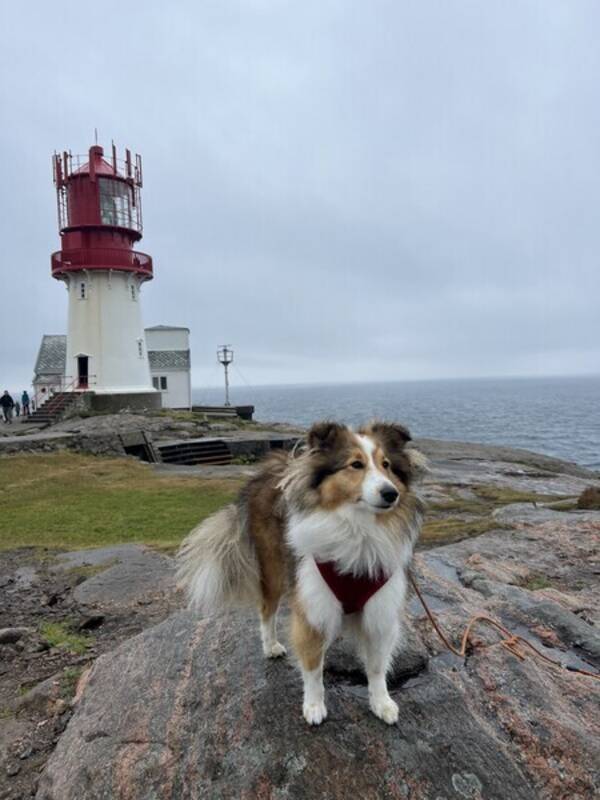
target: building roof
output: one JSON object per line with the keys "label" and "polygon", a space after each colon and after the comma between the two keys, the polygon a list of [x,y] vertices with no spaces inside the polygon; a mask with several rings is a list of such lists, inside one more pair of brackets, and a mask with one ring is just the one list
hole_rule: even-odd
{"label": "building roof", "polygon": [[43,335],[34,370],[35,375],[34,379],[41,375],[65,375],[67,340],[66,335]]}
{"label": "building roof", "polygon": [[163,325],[162,324],[158,325],[152,326],[145,328],[146,331],[171,330],[178,330],[191,331],[188,327]]}
{"label": "building roof", "polygon": [[[67,339],[66,335],[43,335],[34,369],[34,380],[43,375],[65,375],[66,361]],[[151,370],[170,369],[189,370],[191,365],[190,350],[172,350],[149,350],[148,355]],[[173,330],[189,330],[186,328],[176,328],[168,326],[156,326],[148,330],[168,329]]]}
{"label": "building roof", "polygon": [[151,370],[154,371],[164,369],[169,369],[190,370],[190,349],[186,350],[148,350],[148,356]]}

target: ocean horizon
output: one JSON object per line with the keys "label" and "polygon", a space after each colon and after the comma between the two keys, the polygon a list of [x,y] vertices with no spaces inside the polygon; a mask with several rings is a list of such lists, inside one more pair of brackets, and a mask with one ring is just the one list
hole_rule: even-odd
{"label": "ocean horizon", "polygon": [[[414,437],[476,442],[517,447],[568,460],[593,469],[600,469],[600,376],[442,379],[360,383],[263,385],[259,386],[233,385],[230,389],[231,404],[250,404],[255,406],[255,420],[262,422],[284,422],[308,427],[316,419],[332,418],[355,426],[373,417],[393,419],[406,424]],[[193,387],[193,404],[223,404],[224,389]]]}

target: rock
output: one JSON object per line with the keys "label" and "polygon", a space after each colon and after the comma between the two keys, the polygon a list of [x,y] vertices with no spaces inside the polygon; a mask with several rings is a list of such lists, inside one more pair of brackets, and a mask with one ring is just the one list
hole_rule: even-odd
{"label": "rock", "polygon": [[577,507],[580,509],[591,509],[600,510],[600,486],[592,486],[594,487],[589,487],[582,492],[577,501]]}
{"label": "rock", "polygon": [[[173,574],[174,570],[173,559],[138,545],[122,546],[119,558],[120,562],[93,576],[77,586],[74,591],[74,598],[80,605],[101,607],[124,606],[144,600],[150,601],[154,597],[174,590]],[[106,548],[113,553],[118,548]]]}
{"label": "rock", "polygon": [[[332,798],[498,798],[525,799],[591,797],[600,756],[600,687],[593,681],[517,659],[497,643],[476,652],[465,662],[445,652],[419,616],[416,630],[410,630],[407,661],[401,656],[390,682],[401,712],[398,727],[387,728],[369,712],[364,677],[343,643],[337,643],[329,654],[326,672],[328,719],[319,729],[308,728],[301,715],[301,684],[295,668],[289,661],[267,662],[262,658],[254,617],[239,613],[198,621],[183,611],[98,659],[92,668],[71,721],[50,760],[39,785],[38,800],[176,798]],[[481,602],[480,594],[436,576],[423,558],[421,579],[424,590],[446,607],[439,620],[454,635]]]}
{"label": "rock", "polygon": [[[496,510],[492,514],[493,518],[500,523],[509,523],[528,524],[532,525],[544,523],[559,523],[565,520],[565,512],[547,507],[536,506],[531,503],[514,503],[502,507]],[[581,510],[568,512],[571,519],[576,517],[582,520],[600,521],[600,515],[598,512]]]}
{"label": "rock", "polygon": [[106,618],[104,614],[98,613],[93,613],[88,615],[87,615],[79,622],[77,626],[79,630],[94,630],[101,626],[105,621]]}
{"label": "rock", "polygon": [[[133,544],[124,544],[110,547],[77,551],[61,554],[57,559],[57,563],[51,567],[53,572],[72,574],[78,568],[91,568],[99,570],[90,577],[76,584],[73,593],[74,601],[82,606],[95,607],[127,606],[136,603],[152,603],[156,597],[174,591],[172,576],[174,571],[173,559],[141,545]],[[102,614],[90,610],[90,617],[95,616],[91,625],[99,625]]]}
{"label": "rock", "polygon": [[[37,800],[200,800],[295,800],[363,798],[367,800],[464,800],[586,800],[597,794],[600,757],[600,682],[528,657],[522,661],[502,645],[498,631],[480,624],[474,629],[468,657],[463,660],[448,652],[435,634],[416,597],[412,597],[406,644],[389,677],[391,693],[401,709],[399,726],[388,728],[369,712],[363,668],[344,642],[335,642],[326,662],[327,721],[316,730],[306,725],[301,714],[301,682],[291,659],[265,663],[254,616],[240,612],[199,620],[183,611],[101,656],[81,678],[73,704],[53,719],[51,731],[60,738],[40,780]],[[496,511],[490,532],[418,554],[414,568],[427,601],[452,642],[459,643],[467,621],[475,614],[488,614],[565,667],[597,671],[600,664],[600,581],[600,514],[594,510],[566,511],[530,503],[506,505]],[[426,489],[431,502],[460,498],[477,503],[477,487],[487,483],[506,489],[504,497],[577,497],[597,476],[582,468],[509,448],[423,442],[435,462]],[[170,559],[129,544],[107,570],[77,586],[74,593],[89,609],[148,603],[154,591],[173,592]],[[87,561],[90,552],[65,559],[65,568]]]}
{"label": "rock", "polygon": [[11,716],[0,717],[0,768],[5,765],[11,757],[11,752],[14,748],[14,744],[22,738],[27,732],[28,728],[26,722]]}
{"label": "rock", "polygon": [[15,706],[16,713],[24,712],[34,712],[46,715],[55,713],[59,713],[62,708],[61,704],[64,702],[61,696],[62,691],[61,684],[63,675],[62,671],[53,675],[35,686],[29,690],[16,701]]}
{"label": "rock", "polygon": [[474,553],[465,561],[465,568],[474,572],[478,575],[487,577],[488,579],[510,584],[521,584],[531,575],[530,571],[526,566],[497,559],[492,560],[483,556],[479,553]]}
{"label": "rock", "polygon": [[20,641],[29,632],[28,628],[22,627],[12,627],[8,628],[4,628],[0,629],[0,645],[9,644],[14,644]]}

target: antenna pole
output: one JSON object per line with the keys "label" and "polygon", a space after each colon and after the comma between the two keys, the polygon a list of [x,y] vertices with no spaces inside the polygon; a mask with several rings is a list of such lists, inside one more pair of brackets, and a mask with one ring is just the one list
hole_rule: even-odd
{"label": "antenna pole", "polygon": [[233,351],[230,345],[221,345],[217,352],[217,356],[220,363],[224,366],[225,380],[225,406],[228,407],[231,405],[229,395],[229,377],[228,370],[229,366],[233,361]]}

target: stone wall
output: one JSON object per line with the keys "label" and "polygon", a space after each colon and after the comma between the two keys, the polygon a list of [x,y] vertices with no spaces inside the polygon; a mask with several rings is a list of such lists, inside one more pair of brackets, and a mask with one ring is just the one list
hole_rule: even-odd
{"label": "stone wall", "polygon": [[122,456],[126,454],[122,443],[118,434],[91,435],[67,433],[63,434],[43,434],[21,437],[0,438],[0,456],[28,453],[53,452],[66,449],[94,455],[105,455]]}
{"label": "stone wall", "polygon": [[91,410],[98,413],[126,411],[135,412],[153,410],[157,410],[161,408],[161,397],[160,392],[142,392],[138,393],[116,394],[89,394]]}

